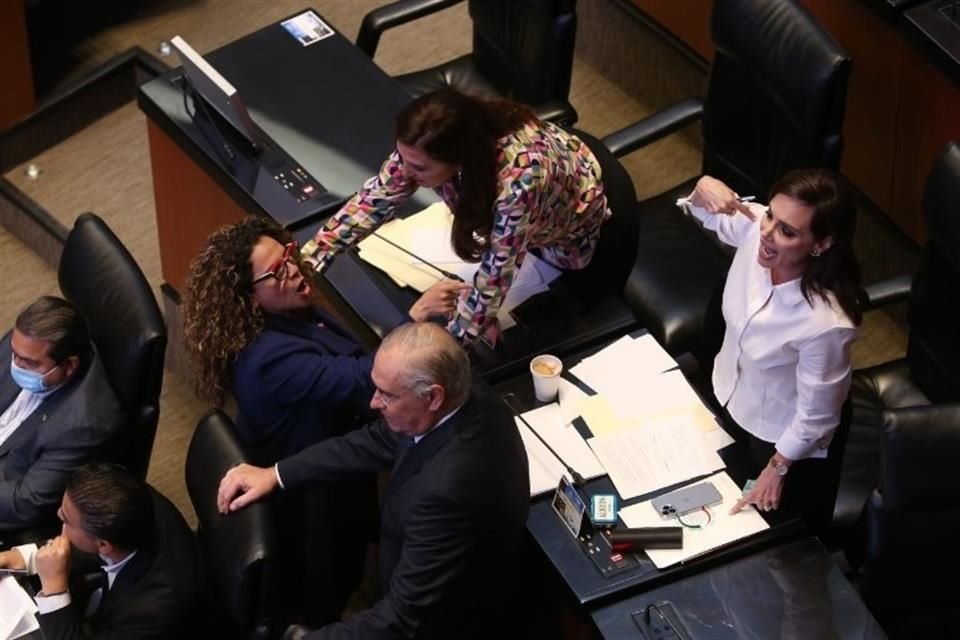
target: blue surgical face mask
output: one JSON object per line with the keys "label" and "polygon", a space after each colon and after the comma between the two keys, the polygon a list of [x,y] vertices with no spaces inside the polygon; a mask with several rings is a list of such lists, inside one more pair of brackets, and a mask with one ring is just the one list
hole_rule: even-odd
{"label": "blue surgical face mask", "polygon": [[59,364],[55,365],[43,374],[28,370],[18,366],[11,357],[11,364],[10,369],[13,380],[21,389],[35,393],[40,393],[50,389],[44,382],[45,376],[60,366]]}

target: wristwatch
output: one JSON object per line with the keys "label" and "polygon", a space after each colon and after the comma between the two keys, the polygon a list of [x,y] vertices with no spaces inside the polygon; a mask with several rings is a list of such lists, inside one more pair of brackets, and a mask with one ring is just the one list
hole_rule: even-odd
{"label": "wristwatch", "polygon": [[786,476],[789,470],[789,466],[781,462],[776,461],[776,457],[771,457],[769,461],[769,465],[775,472],[778,476],[782,477]]}

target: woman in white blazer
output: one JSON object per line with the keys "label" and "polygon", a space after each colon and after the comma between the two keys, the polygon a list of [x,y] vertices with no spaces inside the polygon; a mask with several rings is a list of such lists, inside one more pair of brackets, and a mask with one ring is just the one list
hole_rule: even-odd
{"label": "woman in white blazer", "polygon": [[713,385],[718,402],[724,407],[733,435],[747,446],[760,471],[754,485],[734,507],[733,512],[751,504],[764,511],[776,510],[783,502],[800,511],[814,527],[826,524],[831,516],[836,487],[826,462],[827,450],[838,425],[851,380],[850,347],[861,319],[858,303],[860,272],[852,247],[857,209],[852,195],[839,176],[825,169],[791,171],[771,187],[768,206],[744,202],[725,183],[705,175],[689,198],[688,210],[727,243],[738,247],[726,280],[722,308],[726,326],[723,344],[714,364]]}

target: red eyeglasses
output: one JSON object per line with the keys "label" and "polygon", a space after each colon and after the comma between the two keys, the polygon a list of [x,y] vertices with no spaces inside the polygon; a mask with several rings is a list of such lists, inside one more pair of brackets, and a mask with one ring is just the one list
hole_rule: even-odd
{"label": "red eyeglasses", "polygon": [[275,278],[279,283],[284,281],[290,276],[290,265],[296,267],[298,256],[298,244],[295,240],[284,245],[284,252],[280,259],[271,265],[268,270],[254,277],[251,285],[255,285],[270,278]]}

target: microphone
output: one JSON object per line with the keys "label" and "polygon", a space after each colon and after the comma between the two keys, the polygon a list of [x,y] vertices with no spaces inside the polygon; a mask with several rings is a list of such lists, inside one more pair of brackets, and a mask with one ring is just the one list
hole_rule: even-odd
{"label": "microphone", "polygon": [[553,449],[522,416],[506,399],[507,396],[515,396],[512,392],[501,396],[501,398],[511,411],[538,439],[548,450],[552,454],[561,462],[572,479],[572,484],[576,487],[582,487],[585,483],[585,479],[573,467],[566,463],[560,455],[556,453]]}
{"label": "microphone", "polygon": [[440,273],[446,278],[457,281],[463,282],[463,279],[458,275],[443,269],[435,265],[385,237],[374,231],[370,234],[383,241],[406,254],[414,258]]}

